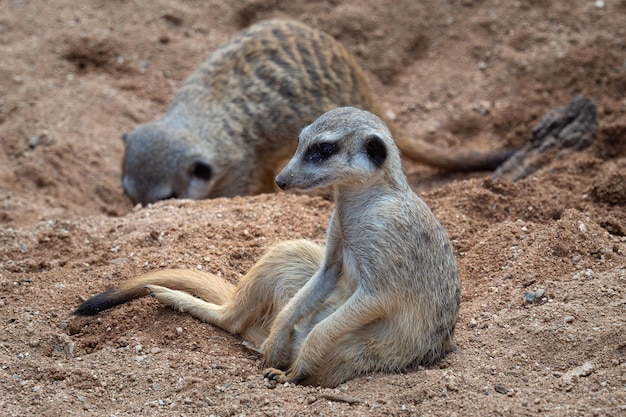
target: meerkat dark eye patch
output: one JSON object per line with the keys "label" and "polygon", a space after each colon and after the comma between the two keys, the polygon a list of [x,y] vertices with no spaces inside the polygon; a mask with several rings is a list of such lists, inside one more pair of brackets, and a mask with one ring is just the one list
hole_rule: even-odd
{"label": "meerkat dark eye patch", "polygon": [[191,174],[195,177],[207,181],[211,179],[212,173],[211,167],[207,164],[200,161],[198,161],[193,164]]}
{"label": "meerkat dark eye patch", "polygon": [[365,145],[367,157],[378,167],[380,168],[385,161],[387,156],[387,151],[386,147],[381,138],[374,135],[367,139],[366,145]]}
{"label": "meerkat dark eye patch", "polygon": [[321,142],[310,146],[305,153],[304,158],[307,162],[316,163],[320,163],[322,162],[331,156],[339,152],[339,147],[337,143]]}

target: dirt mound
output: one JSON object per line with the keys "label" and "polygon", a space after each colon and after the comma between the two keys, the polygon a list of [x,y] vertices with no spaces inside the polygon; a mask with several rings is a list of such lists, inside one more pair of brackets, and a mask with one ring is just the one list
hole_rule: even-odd
{"label": "dirt mound", "polygon": [[[66,0],[49,1],[0,2],[0,256],[0,366],[1,407],[7,415],[153,415],[536,415],[622,415],[626,407],[626,294],[626,47],[625,2],[471,1],[300,1],[251,0],[195,2],[103,2],[79,5]],[[298,386],[268,387],[261,378],[259,356],[243,347],[239,338],[166,309],[147,297],[93,318],[70,317],[70,312],[85,298],[138,273],[162,267],[188,267],[209,270],[236,282],[270,244],[295,237],[323,241],[332,204],[320,198],[280,194],[201,201],[169,201],[134,209],[119,187],[123,146],[121,135],[139,123],[159,118],[176,88],[207,55],[241,27],[268,17],[292,17],[330,32],[358,57],[388,113],[410,134],[445,147],[461,147],[470,151],[524,146],[547,111],[566,105],[575,95],[586,95],[598,105],[598,131],[594,142],[581,152],[568,151],[519,182],[492,179],[488,174],[449,174],[407,163],[406,170],[414,189],[424,198],[452,236],[463,281],[463,298],[457,334],[458,350],[436,366],[395,375],[373,374],[354,379],[332,390]]]}

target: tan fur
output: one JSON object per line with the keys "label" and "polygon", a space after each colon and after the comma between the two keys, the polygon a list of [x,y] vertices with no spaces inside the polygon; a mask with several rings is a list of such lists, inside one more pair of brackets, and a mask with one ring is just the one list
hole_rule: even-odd
{"label": "tan fur", "polygon": [[412,365],[433,363],[454,347],[453,337],[460,301],[460,282],[451,244],[444,230],[424,203],[411,191],[401,167],[399,152],[384,122],[370,113],[352,108],[340,108],[327,113],[302,131],[296,153],[275,181],[282,188],[311,189],[330,186],[334,188],[336,206],[329,225],[325,249],[308,241],[290,241],[273,246],[241,280],[234,291],[214,275],[185,270],[151,273],[131,280],[117,288],[93,297],[78,308],[76,314],[92,314],[135,297],[143,286],[161,302],[235,334],[240,334],[263,353],[266,377],[282,382],[295,382],[333,387],[360,374],[375,371],[400,371]]}
{"label": "tan fur", "polygon": [[[136,203],[145,204],[167,198],[190,198],[194,199],[256,194],[275,191],[274,178],[281,164],[293,154],[299,131],[326,111],[343,106],[352,106],[367,110],[383,117],[379,104],[355,58],[338,42],[329,35],[295,21],[269,20],[254,25],[236,34],[225,44],[214,52],[184,83],[174,97],[167,112],[161,120],[140,125],[131,133],[126,135],[122,184],[127,195]],[[411,140],[390,124],[397,143],[405,157],[446,170],[482,170],[496,168],[511,153],[504,151],[481,154],[460,153],[434,146],[421,140]]]}

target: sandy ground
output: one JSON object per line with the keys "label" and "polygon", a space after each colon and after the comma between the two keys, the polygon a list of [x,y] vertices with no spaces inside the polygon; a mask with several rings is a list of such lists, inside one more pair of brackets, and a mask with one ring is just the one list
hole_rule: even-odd
{"label": "sandy ground", "polygon": [[[552,2],[541,0],[309,1],[93,1],[89,2],[6,0],[0,2],[0,321],[0,415],[282,415],[617,416],[626,413],[626,6],[625,0]],[[121,134],[162,114],[178,85],[211,51],[244,25],[269,17],[293,17],[330,32],[358,57],[387,110],[409,134],[446,147],[482,150],[525,145],[532,129],[548,111],[566,104],[575,94],[584,94],[597,103],[599,128],[595,142],[582,152],[565,154],[517,183],[491,179],[489,173],[468,175],[448,174],[407,163],[405,168],[417,193],[430,205],[453,239],[463,281],[463,298],[457,334],[458,350],[436,366],[396,375],[369,374],[332,389],[297,386],[268,387],[260,373],[261,361],[234,336],[158,305],[153,299],[141,299],[91,319],[68,315],[86,297],[136,274],[165,266],[202,268],[236,281],[270,244],[289,238],[323,239],[332,204],[319,198],[279,194],[200,201],[169,201],[134,209],[120,188]]]}

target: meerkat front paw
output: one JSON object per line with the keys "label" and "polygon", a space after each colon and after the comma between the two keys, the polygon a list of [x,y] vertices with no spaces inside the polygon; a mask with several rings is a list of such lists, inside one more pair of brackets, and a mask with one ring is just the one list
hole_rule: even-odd
{"label": "meerkat front paw", "polygon": [[297,383],[304,378],[290,370],[288,371],[283,371],[279,369],[270,367],[263,370],[264,378],[275,381],[280,384],[289,383]]}
{"label": "meerkat front paw", "polygon": [[289,378],[287,374],[281,370],[276,368],[267,368],[263,370],[263,374],[264,378],[266,378],[271,381],[275,381],[280,384],[283,384],[287,382],[290,382]]}

